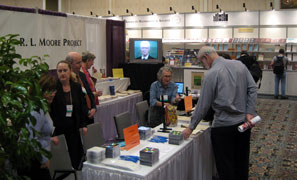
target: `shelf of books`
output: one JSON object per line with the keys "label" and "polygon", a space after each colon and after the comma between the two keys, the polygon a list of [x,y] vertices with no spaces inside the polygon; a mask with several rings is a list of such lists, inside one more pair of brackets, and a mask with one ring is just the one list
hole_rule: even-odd
{"label": "shelf of books", "polygon": [[247,51],[251,55],[256,56],[258,61],[271,61],[274,56],[277,55],[280,49],[284,49],[286,54],[290,61],[294,61],[297,62],[297,38],[278,39],[264,38],[216,38],[214,39],[192,39],[180,40],[182,39],[177,40],[171,39],[169,40],[163,39],[163,43],[167,44],[177,43],[181,43],[185,44],[185,48],[189,47],[193,47],[193,49],[198,49],[205,45],[213,46],[218,52],[227,53],[234,59],[238,58],[243,50]]}

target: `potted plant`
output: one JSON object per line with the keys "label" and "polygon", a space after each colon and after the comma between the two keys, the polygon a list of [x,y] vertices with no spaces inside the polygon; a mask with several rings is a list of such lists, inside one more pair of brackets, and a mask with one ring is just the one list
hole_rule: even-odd
{"label": "potted plant", "polygon": [[[36,56],[29,58],[24,58],[19,54],[16,53],[15,47],[21,45],[18,35],[7,35],[0,38],[0,179],[19,179],[24,178],[17,175],[16,169],[30,167],[30,159],[34,157],[41,158],[41,154],[49,156],[49,152],[41,148],[41,146],[34,138],[30,139],[29,125],[30,120],[33,126],[36,122],[35,118],[30,114],[33,111],[38,111],[42,109],[46,112],[48,108],[46,100],[42,98],[42,93],[38,81],[42,74],[48,72],[48,66],[44,61],[44,59]],[[37,132],[33,130],[33,134],[36,134]]]}

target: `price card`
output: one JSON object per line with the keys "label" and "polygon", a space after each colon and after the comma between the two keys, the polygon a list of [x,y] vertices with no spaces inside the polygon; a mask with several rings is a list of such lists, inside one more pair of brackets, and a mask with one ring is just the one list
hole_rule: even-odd
{"label": "price card", "polygon": [[140,144],[140,140],[139,136],[138,125],[136,124],[134,125],[133,125],[127,128],[123,129],[124,136],[126,147],[125,149],[128,150]]}
{"label": "price card", "polygon": [[185,112],[188,112],[192,110],[192,96],[186,96],[184,99],[185,108]]}

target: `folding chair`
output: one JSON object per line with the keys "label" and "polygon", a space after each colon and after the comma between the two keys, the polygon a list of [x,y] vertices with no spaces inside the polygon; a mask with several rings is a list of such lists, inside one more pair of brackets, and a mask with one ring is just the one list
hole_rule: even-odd
{"label": "folding chair", "polygon": [[124,112],[119,114],[115,116],[114,115],[114,119],[117,131],[118,136],[118,140],[124,140],[124,138],[123,129],[128,127],[132,125],[133,125],[131,120],[131,116],[130,112],[126,111],[128,112]]}
{"label": "folding chair", "polygon": [[145,101],[147,100],[136,103],[135,108],[136,108],[136,112],[139,120],[139,126],[145,126],[147,125],[148,117],[148,111],[149,107],[147,101]]}
{"label": "folding chair", "polygon": [[58,136],[59,140],[59,144],[57,145],[56,145],[53,143],[51,143],[51,151],[52,157],[50,160],[50,171],[53,178],[51,179],[55,180],[58,173],[62,173],[64,174],[56,178],[60,178],[66,174],[65,178],[66,176],[67,178],[68,174],[73,173],[75,177],[75,180],[77,180],[77,176],[76,171],[72,166],[71,160],[69,154],[67,145],[66,140],[64,135],[63,134]]}
{"label": "folding chair", "polygon": [[104,135],[103,137],[102,124],[100,123],[94,123],[87,126],[87,128],[88,130],[86,135],[83,135],[81,130],[80,132],[81,132],[82,141],[85,152],[88,151],[86,150],[95,146],[99,146],[98,147],[102,146],[105,142]]}

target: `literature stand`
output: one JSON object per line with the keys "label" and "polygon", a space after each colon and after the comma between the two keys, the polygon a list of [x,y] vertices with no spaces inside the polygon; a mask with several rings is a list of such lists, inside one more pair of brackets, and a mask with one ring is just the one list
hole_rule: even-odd
{"label": "literature stand", "polygon": [[163,112],[162,113],[164,114],[163,123],[163,128],[159,128],[161,129],[157,131],[159,132],[168,133],[171,132],[168,130],[173,130],[171,128],[167,128],[165,114],[164,100],[164,96],[162,94],[161,96],[162,110]]}

